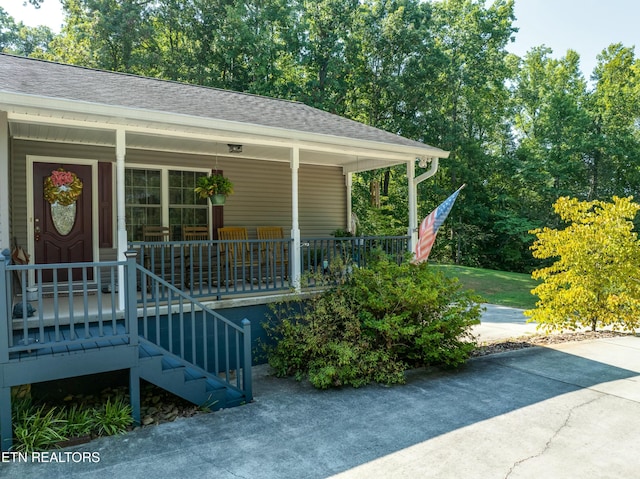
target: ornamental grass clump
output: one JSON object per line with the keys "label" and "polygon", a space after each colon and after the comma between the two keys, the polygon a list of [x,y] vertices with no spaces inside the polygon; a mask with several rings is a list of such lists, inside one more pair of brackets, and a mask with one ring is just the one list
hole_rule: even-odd
{"label": "ornamental grass clump", "polygon": [[408,261],[398,264],[379,254],[365,269],[353,268],[343,281],[303,303],[297,302],[280,303],[274,308],[272,317],[265,327],[273,345],[267,348],[268,361],[278,377],[293,376],[300,380],[306,378],[318,389],[347,385],[358,387],[369,383],[396,384],[405,382],[404,371],[410,368],[429,365],[456,367],[464,363],[476,346],[469,328],[479,323],[480,313],[479,297],[469,291],[463,291],[456,279],[447,278],[424,263],[415,265]]}

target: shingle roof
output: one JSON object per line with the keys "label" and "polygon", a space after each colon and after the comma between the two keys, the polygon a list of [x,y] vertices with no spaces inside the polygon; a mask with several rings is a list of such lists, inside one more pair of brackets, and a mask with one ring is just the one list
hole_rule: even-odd
{"label": "shingle roof", "polygon": [[73,100],[129,108],[142,109],[209,119],[223,120],[276,128],[405,146],[432,149],[433,147],[296,102],[276,99],[261,96],[120,73],[104,71],[4,54],[0,54],[0,92],[18,93],[67,100]]}

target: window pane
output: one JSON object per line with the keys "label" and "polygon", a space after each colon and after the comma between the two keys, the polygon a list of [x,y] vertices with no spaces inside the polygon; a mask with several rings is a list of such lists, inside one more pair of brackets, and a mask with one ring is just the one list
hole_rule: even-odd
{"label": "window pane", "polygon": [[183,182],[182,175],[183,177],[183,172],[177,171],[169,171],[169,186],[170,188],[181,187]]}
{"label": "window pane", "polygon": [[181,236],[182,226],[207,226],[208,222],[209,210],[207,198],[201,198],[193,191],[198,177],[208,175],[203,172],[179,171],[169,171],[170,184],[169,197],[169,215],[170,227],[173,233]]}
{"label": "window pane", "polygon": [[157,170],[132,169],[130,168],[125,170],[125,192],[127,236],[129,241],[143,241],[142,231],[143,225],[148,225],[161,226],[162,211],[161,206],[161,190],[160,185],[161,173]]}
{"label": "window pane", "polygon": [[169,200],[170,204],[181,204],[182,202],[182,196],[181,198],[182,190],[179,188],[169,188]]}

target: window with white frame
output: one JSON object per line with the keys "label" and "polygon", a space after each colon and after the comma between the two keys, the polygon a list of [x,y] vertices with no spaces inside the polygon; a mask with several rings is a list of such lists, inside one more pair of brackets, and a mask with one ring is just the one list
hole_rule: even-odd
{"label": "window with white frame", "polygon": [[200,176],[206,176],[207,173],[195,171],[178,171],[170,170],[168,173],[169,195],[168,215],[171,232],[173,240],[182,239],[182,226],[207,226],[209,215],[209,204],[206,198],[201,198],[194,191],[197,181]]}
{"label": "window with white frame", "polygon": [[143,241],[142,230],[144,225],[157,226],[168,225],[171,230],[171,240],[178,241],[182,239],[182,226],[208,226],[209,206],[207,200],[199,197],[193,190],[196,184],[198,177],[208,175],[206,171],[132,168],[126,168],[125,177],[125,196],[127,236],[129,241]]}

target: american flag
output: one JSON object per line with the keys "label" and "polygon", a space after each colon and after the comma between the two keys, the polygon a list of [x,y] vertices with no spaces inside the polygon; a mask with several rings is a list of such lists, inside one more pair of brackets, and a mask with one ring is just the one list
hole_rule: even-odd
{"label": "american flag", "polygon": [[451,210],[459,193],[466,185],[463,185],[449,197],[426,217],[422,222],[419,229],[419,238],[416,247],[414,263],[419,263],[427,260],[435,240],[439,227],[443,224]]}

